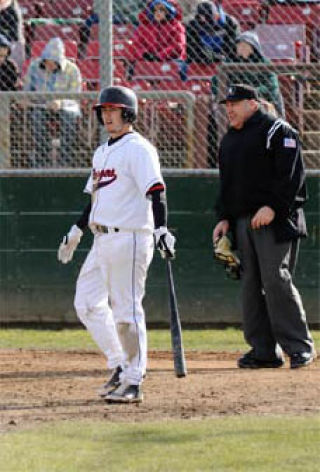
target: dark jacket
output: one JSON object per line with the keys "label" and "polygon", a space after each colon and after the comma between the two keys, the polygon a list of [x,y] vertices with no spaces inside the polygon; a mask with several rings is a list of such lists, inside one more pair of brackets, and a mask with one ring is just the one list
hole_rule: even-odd
{"label": "dark jacket", "polygon": [[6,58],[6,59],[0,66],[0,91],[13,91],[19,89],[19,80],[20,76],[17,65],[10,58]]}
{"label": "dark jacket", "polygon": [[14,0],[9,7],[0,10],[0,32],[5,35],[10,42],[20,41],[23,42],[23,22],[22,15],[20,7],[16,1]]}
{"label": "dark jacket", "polygon": [[[236,54],[236,38],[239,34],[240,28],[238,21],[233,17],[225,13],[220,5],[218,10],[212,2],[203,2],[198,5],[195,18],[189,22],[186,29],[187,45],[187,61],[199,63],[213,63],[221,60],[225,58],[232,60]],[[201,18],[206,18],[205,22],[199,20]]]}
{"label": "dark jacket", "polygon": [[6,36],[0,33],[0,47],[7,49],[7,56],[0,65],[0,91],[12,91],[17,90],[21,87],[20,80],[20,75],[18,67],[14,61],[9,57],[11,52],[11,45]]}
{"label": "dark jacket", "polygon": [[216,207],[219,220],[226,219],[233,225],[236,218],[243,216],[253,216],[262,206],[270,206],[275,212],[275,218],[272,223],[277,241],[284,241],[297,238],[306,235],[306,226],[302,207],[307,198],[305,180],[305,172],[301,152],[301,147],[298,134],[287,122],[277,119],[259,109],[255,114],[247,120],[242,129],[238,130],[230,127],[221,142],[219,153],[220,181],[220,192]]}

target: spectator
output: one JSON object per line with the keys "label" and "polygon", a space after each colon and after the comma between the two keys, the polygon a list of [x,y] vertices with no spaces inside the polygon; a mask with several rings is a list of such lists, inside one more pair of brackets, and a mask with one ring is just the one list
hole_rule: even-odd
{"label": "spectator", "polygon": [[221,5],[216,6],[213,2],[203,2],[198,4],[194,19],[189,22],[186,29],[187,35],[187,62],[205,63],[208,64],[220,61],[223,59],[233,60],[236,56],[236,38],[240,32],[240,27],[238,21],[233,17],[225,13]]}
{"label": "spectator", "polygon": [[4,35],[8,39],[11,44],[11,57],[21,69],[23,62],[25,58],[25,42],[23,24],[22,14],[20,6],[16,0],[0,0],[0,33]]}
{"label": "spectator", "polygon": [[18,68],[15,62],[9,57],[11,52],[11,48],[10,43],[6,37],[2,34],[0,34],[0,91],[12,91],[20,89],[20,81]]}
{"label": "spectator", "polygon": [[[273,104],[279,116],[285,117],[283,99],[280,90],[278,79],[276,74],[272,72],[262,71],[251,71],[243,71],[235,72],[229,75],[228,80],[228,84],[237,83],[244,83],[257,88],[260,96],[269,102]],[[256,33],[252,31],[246,31],[238,36],[236,40],[236,45],[237,55],[232,62],[245,63],[270,63],[269,59],[264,56],[259,39]]]}
{"label": "spectator", "polygon": [[[60,135],[60,158],[58,162],[61,165],[70,165],[74,159],[72,151],[77,135],[76,131],[80,112],[78,101],[67,99],[57,100],[57,99],[49,101],[40,100],[32,104],[31,120],[35,145],[34,156],[35,165],[38,166],[44,163],[47,156],[51,149],[51,143],[48,138],[49,124],[53,117],[59,121]],[[64,44],[60,38],[52,38],[45,47],[40,57],[32,61],[25,77],[24,91],[51,92],[80,92],[82,87],[82,79],[78,66],[73,62],[66,58]]]}
{"label": "spectator", "polygon": [[[138,24],[138,18],[139,12],[145,5],[147,3],[146,0],[137,0],[134,2],[128,2],[128,0],[117,0],[117,2],[114,2],[113,9],[113,24],[122,24],[129,23]],[[92,26],[99,23],[99,15],[93,11],[84,22],[81,26],[79,30],[79,42],[78,46],[79,56],[80,59],[84,57],[85,55],[87,44],[90,39]]]}
{"label": "spectator", "polygon": [[[253,71],[244,70],[232,72],[228,76],[227,81],[228,85],[235,83],[241,83],[253,86],[258,89],[259,96],[265,100],[265,109],[270,111],[273,107],[277,113],[271,112],[281,117],[285,117],[285,113],[282,94],[281,93],[277,76],[275,73],[266,71]],[[236,39],[236,56],[231,60],[225,62],[248,63],[269,63],[269,60],[263,55],[258,36],[252,31],[247,31],[240,34]],[[211,111],[208,129],[208,146],[209,164],[213,167],[217,166],[216,158],[217,154],[217,128],[215,112]],[[213,75],[212,82],[212,92],[215,97],[218,93],[218,88],[217,77]]]}
{"label": "spectator", "polygon": [[182,23],[182,16],[180,7],[175,0],[155,0],[148,3],[147,7],[139,14],[139,24],[132,39],[132,60],[162,61],[175,60],[186,60],[185,50],[186,46],[185,41],[185,29]]}

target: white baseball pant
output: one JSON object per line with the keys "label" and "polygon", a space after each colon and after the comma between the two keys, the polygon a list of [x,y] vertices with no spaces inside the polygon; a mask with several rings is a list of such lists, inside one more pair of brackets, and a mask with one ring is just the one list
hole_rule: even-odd
{"label": "white baseball pant", "polygon": [[142,232],[121,231],[95,234],[93,245],[81,269],[76,285],[75,306],[78,316],[108,360],[109,367],[113,368],[120,364],[123,368],[123,373],[121,377],[130,383],[136,385],[141,383],[146,370],[147,356],[147,339],[145,317],[142,301],[145,293],[145,285],[148,268],[152,260],[154,247],[153,236],[150,232]]}

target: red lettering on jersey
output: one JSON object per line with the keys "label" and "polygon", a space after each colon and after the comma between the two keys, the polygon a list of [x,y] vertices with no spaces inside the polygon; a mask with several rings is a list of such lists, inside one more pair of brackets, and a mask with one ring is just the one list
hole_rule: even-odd
{"label": "red lettering on jersey", "polygon": [[[117,175],[115,170],[114,168],[112,169],[103,169],[99,170],[93,169],[92,173],[93,181],[93,187],[94,191],[99,189],[100,188],[108,185],[115,181],[117,179]],[[102,181],[103,177],[104,178],[109,179],[107,180]]]}

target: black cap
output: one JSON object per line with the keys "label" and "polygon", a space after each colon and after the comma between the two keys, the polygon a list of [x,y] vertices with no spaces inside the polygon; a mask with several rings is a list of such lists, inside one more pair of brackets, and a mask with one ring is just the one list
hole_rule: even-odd
{"label": "black cap", "polygon": [[220,104],[224,104],[228,101],[237,101],[254,99],[255,100],[259,100],[259,97],[258,92],[254,87],[244,84],[233,84],[228,87],[227,94],[225,98],[223,100],[219,101]]}

